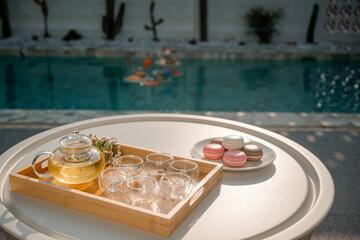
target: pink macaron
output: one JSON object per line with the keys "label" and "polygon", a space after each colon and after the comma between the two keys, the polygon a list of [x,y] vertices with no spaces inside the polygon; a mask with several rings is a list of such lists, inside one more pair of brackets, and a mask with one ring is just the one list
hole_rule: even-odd
{"label": "pink macaron", "polygon": [[240,167],[246,164],[247,160],[247,156],[246,155],[243,151],[239,150],[228,150],[223,156],[223,162],[227,165],[231,166],[232,167]]}
{"label": "pink macaron", "polygon": [[223,146],[219,144],[207,144],[203,149],[203,153],[206,158],[215,160],[217,159],[221,159],[223,157],[225,150]]}

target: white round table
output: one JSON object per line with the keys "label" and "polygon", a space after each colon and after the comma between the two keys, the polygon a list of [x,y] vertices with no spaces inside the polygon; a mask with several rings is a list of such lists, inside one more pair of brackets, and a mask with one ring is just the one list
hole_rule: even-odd
{"label": "white round table", "polygon": [[107,136],[116,137],[120,143],[166,152],[190,158],[190,149],[195,143],[203,139],[234,134],[239,134],[266,145],[274,150],[276,154],[275,162],[264,168],[246,172],[224,171],[223,179],[178,228],[169,239],[291,239],[308,236],[327,215],[333,203],[335,193],[333,180],[323,163],[310,152],[295,142],[268,130],[234,121],[217,118],[178,114],[134,114],[88,120],[65,125],[51,129],[24,140],[11,148],[0,156],[0,195],[1,199],[0,210],[0,225],[6,232],[20,239],[45,239],[49,238],[68,239],[163,239],[164,237],[116,222],[48,202],[9,190],[8,174],[31,164],[32,157],[39,151],[49,151],[58,147],[58,140],[76,128],[85,134],[94,133],[98,136]]}

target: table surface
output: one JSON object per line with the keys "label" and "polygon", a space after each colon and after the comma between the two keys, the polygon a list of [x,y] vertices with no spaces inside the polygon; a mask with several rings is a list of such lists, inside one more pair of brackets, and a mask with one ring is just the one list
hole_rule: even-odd
{"label": "table surface", "polygon": [[98,136],[107,136],[116,137],[121,143],[170,153],[191,158],[190,149],[195,143],[206,138],[238,134],[266,145],[275,151],[277,159],[270,165],[261,169],[244,172],[223,171],[223,179],[190,215],[185,220],[170,237],[170,239],[238,239],[291,239],[301,237],[312,231],[327,215],[333,203],[335,191],[333,181],[328,171],[321,161],[310,152],[298,144],[280,135],[258,127],[229,120],[200,116],[177,114],[135,114],[88,120],[65,125],[40,133],[19,143],[0,156],[0,195],[2,204],[0,204],[0,223],[2,228],[18,238],[35,239],[55,238],[60,239],[102,239],[105,235],[107,239],[163,239],[164,237],[116,222],[71,209],[15,192],[10,191],[8,177],[10,173],[30,164],[33,157],[38,151],[50,151],[58,147],[58,140],[76,128],[85,134],[94,133]]}

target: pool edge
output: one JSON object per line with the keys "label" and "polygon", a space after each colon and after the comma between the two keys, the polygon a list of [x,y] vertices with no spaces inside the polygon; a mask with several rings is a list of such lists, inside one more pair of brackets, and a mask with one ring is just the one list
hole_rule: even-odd
{"label": "pool edge", "polygon": [[262,127],[280,128],[287,127],[292,128],[296,127],[309,128],[356,128],[360,128],[360,113],[314,113],[268,112],[229,112],[207,111],[196,112],[192,111],[169,111],[165,112],[155,111],[122,111],[100,110],[86,110],[80,109],[62,110],[44,109],[46,110],[26,109],[0,109],[0,127],[25,125],[58,126],[78,121],[102,117],[109,116],[133,114],[146,113],[179,113],[193,115],[198,115],[215,117],[227,119],[250,124]]}

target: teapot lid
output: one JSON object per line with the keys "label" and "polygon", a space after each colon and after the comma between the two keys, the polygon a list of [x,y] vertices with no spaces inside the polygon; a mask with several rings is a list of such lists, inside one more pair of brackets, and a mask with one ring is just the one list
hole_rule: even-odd
{"label": "teapot lid", "polygon": [[70,135],[64,137],[59,141],[60,145],[61,148],[65,148],[71,150],[80,149],[90,148],[88,147],[92,146],[92,142],[91,138],[83,134],[80,134],[78,129],[74,129]]}

